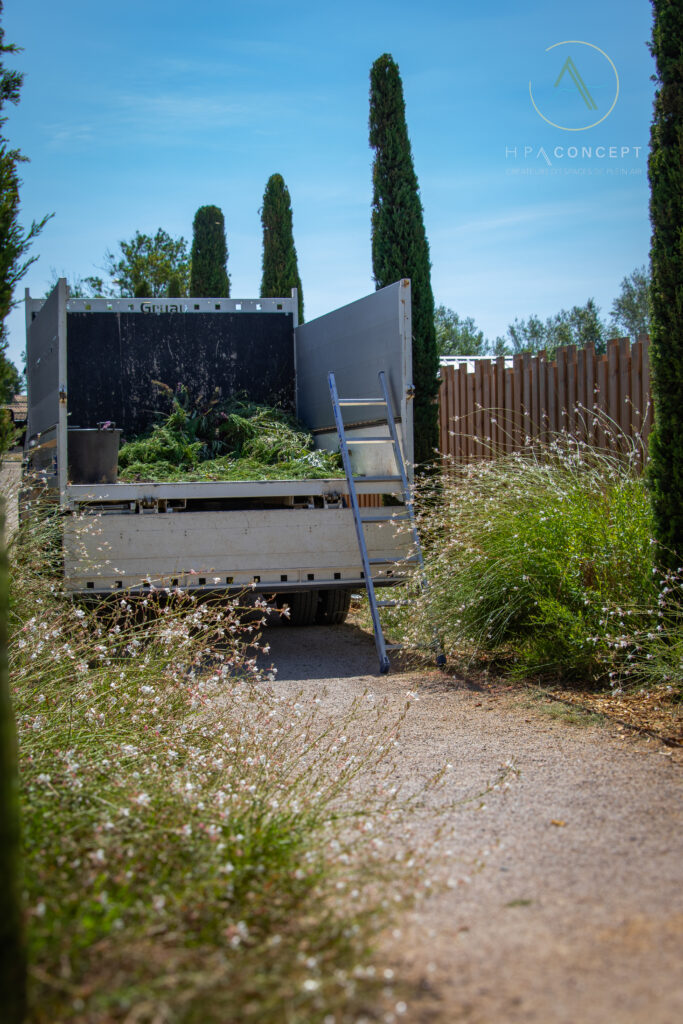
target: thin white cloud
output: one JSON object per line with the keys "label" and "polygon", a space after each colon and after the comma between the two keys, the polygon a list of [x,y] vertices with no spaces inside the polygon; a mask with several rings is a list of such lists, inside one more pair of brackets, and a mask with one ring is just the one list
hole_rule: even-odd
{"label": "thin white cloud", "polygon": [[96,134],[96,128],[93,124],[87,123],[74,124],[62,123],[46,125],[44,130],[48,137],[48,142],[57,145],[76,142],[85,142],[93,140]]}
{"label": "thin white cloud", "polygon": [[558,219],[574,218],[593,214],[593,204],[585,201],[574,203],[563,200],[555,203],[521,207],[489,217],[483,217],[458,224],[454,224],[447,230],[449,235],[457,235],[486,232],[507,231],[512,228],[544,222],[549,223]]}

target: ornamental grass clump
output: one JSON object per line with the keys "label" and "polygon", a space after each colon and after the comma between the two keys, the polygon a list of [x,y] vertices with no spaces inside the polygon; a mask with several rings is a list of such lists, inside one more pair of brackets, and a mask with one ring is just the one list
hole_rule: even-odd
{"label": "ornamental grass clump", "polygon": [[450,467],[439,482],[427,484],[420,497],[422,512],[420,527],[425,549],[429,590],[416,594],[417,614],[394,611],[394,631],[402,631],[412,648],[422,648],[435,630],[451,657],[492,661],[517,675],[550,677],[567,682],[617,685],[650,678],[656,670],[680,688],[682,672],[675,645],[681,645],[681,574],[662,574],[655,568],[651,505],[644,481],[628,459],[595,450],[564,437],[551,444],[529,446],[525,451],[464,467]]}
{"label": "ornamental grass clump", "polygon": [[260,629],[268,607],[264,599],[252,601],[246,614],[238,597],[201,601],[166,586],[135,595],[123,592],[93,607],[75,603],[60,593],[58,548],[59,514],[47,512],[42,521],[33,518],[13,543],[10,666],[19,744],[23,830],[23,869],[30,970],[30,1021],[40,1024],[67,1019],[77,1024],[120,1021],[215,1022],[311,1022],[356,1020],[362,1008],[387,1000],[369,956],[373,938],[389,919],[393,908],[429,886],[425,863],[408,847],[385,844],[383,836],[402,833],[402,806],[393,783],[400,722],[364,696],[333,722],[319,714],[316,702],[279,694]]}
{"label": "ornamental grass clump", "polygon": [[119,455],[119,480],[136,481],[306,479],[341,476],[340,455],[315,448],[313,438],[291,414],[280,408],[260,405],[241,398],[220,401],[216,396],[207,403],[192,402],[186,389],[181,386],[173,394],[165,385],[161,387],[172,400],[172,410],[144,436],[133,439],[122,446]]}

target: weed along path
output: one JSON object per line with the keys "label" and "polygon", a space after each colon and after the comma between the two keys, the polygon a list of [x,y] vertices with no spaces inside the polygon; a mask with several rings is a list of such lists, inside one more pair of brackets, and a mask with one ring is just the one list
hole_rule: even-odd
{"label": "weed along path", "polygon": [[[678,1024],[683,1018],[683,768],[679,754],[656,740],[625,735],[613,725],[532,700],[525,691],[468,684],[435,671],[400,671],[378,676],[372,639],[356,626],[306,629],[273,628],[268,631],[273,662],[278,670],[276,687],[305,702],[318,696],[322,713],[335,719],[365,690],[398,714],[412,691],[396,767],[397,783],[413,790],[446,763],[451,765],[441,786],[411,811],[410,828],[428,834],[440,814],[445,825],[434,861],[434,894],[403,914],[384,937],[381,952],[390,969],[408,985],[402,1001],[384,1020],[480,1024],[535,1022],[539,1024]],[[508,785],[478,796],[508,761]]]}

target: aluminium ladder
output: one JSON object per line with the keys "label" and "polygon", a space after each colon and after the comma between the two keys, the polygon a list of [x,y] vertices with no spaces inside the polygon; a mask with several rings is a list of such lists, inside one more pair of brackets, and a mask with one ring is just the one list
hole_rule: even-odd
{"label": "aluminium ladder", "polygon": [[[389,522],[407,522],[412,537],[413,553],[400,560],[401,564],[419,564],[422,588],[426,588],[423,557],[415,520],[413,499],[404,464],[384,371],[378,373],[382,397],[376,398],[339,398],[334,374],[330,370],[328,379],[334,415],[356,532],[370,606],[376,646],[381,673],[389,672],[388,650],[398,649],[403,645],[386,643],[379,615],[379,608],[398,605],[396,600],[377,600],[373,566],[397,564],[386,558],[369,558],[364,528],[366,523]],[[350,459],[349,446],[353,447],[360,444],[385,444],[391,444],[397,469],[397,475],[354,477]],[[355,483],[358,478],[365,482],[400,483],[404,505],[386,509],[386,514],[374,515],[365,515],[359,505]],[[385,407],[388,434],[376,436],[355,436],[348,441],[341,409],[352,406]]]}

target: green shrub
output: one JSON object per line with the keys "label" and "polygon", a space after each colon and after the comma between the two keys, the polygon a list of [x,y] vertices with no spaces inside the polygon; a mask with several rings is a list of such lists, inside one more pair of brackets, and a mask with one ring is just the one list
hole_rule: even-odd
{"label": "green shrub", "polygon": [[[421,528],[426,554],[429,591],[417,596],[418,615],[394,612],[395,621],[413,647],[420,647],[435,629],[448,653],[471,658],[496,659],[517,674],[552,676],[561,680],[617,684],[627,678],[646,678],[652,670],[647,662],[671,664],[663,645],[674,643],[663,622],[676,632],[680,626],[665,617],[661,602],[665,586],[680,592],[680,583],[662,577],[653,567],[652,515],[645,484],[628,462],[566,441],[449,472],[432,492],[422,494],[423,513]],[[651,648],[658,642],[662,648],[656,656]]]}

